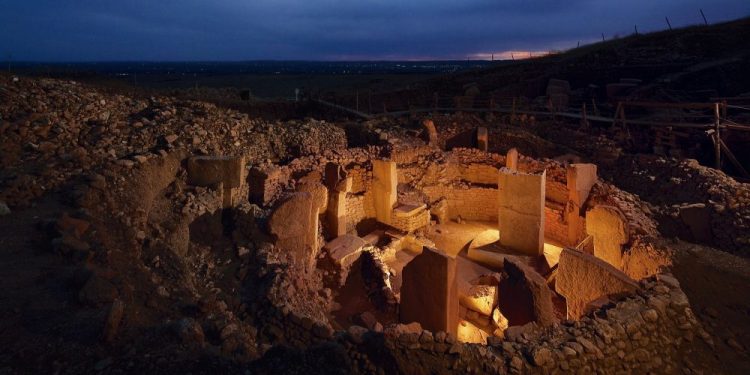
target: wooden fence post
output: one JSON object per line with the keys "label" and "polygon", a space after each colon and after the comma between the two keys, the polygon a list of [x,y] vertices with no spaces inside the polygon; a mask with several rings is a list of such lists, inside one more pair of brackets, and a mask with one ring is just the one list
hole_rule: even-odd
{"label": "wooden fence post", "polygon": [[714,131],[715,143],[714,141],[715,149],[715,165],[716,169],[721,170],[721,149],[720,126],[720,104],[715,102],[714,111]]}

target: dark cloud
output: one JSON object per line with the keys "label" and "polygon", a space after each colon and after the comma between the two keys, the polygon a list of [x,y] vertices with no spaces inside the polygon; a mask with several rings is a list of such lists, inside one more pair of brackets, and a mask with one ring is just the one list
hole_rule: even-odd
{"label": "dark cloud", "polygon": [[235,60],[258,59],[338,59],[463,58],[480,54],[515,50],[538,51],[568,48],[576,44],[601,39],[601,33],[610,36],[631,34],[635,24],[643,32],[666,28],[664,17],[668,15],[674,26],[702,23],[698,9],[702,8],[712,23],[750,15],[750,1],[742,0],[477,0],[207,0],[133,0],[129,1],[91,0],[24,1],[0,0],[0,53],[12,53],[17,60],[66,61],[99,60]]}

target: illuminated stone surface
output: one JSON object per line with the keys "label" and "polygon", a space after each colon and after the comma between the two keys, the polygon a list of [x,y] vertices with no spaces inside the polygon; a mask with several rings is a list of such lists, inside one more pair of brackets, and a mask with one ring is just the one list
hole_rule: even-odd
{"label": "illuminated stone surface", "polygon": [[606,262],[591,255],[572,249],[563,249],[557,271],[556,286],[556,291],[566,298],[568,319],[579,319],[586,309],[587,304],[603,296],[627,292],[632,292],[637,289],[637,284],[622,272]]}
{"label": "illuminated stone surface", "polygon": [[513,173],[506,170],[500,170],[498,186],[499,194],[499,227],[499,242],[501,246],[530,255],[542,255],[544,243],[544,216],[546,171],[539,175],[531,174]]}
{"label": "illuminated stone surface", "polygon": [[587,212],[586,217],[586,232],[594,238],[594,255],[619,269],[622,267],[622,245],[628,242],[628,229],[624,218],[621,212],[615,207],[600,205]]}

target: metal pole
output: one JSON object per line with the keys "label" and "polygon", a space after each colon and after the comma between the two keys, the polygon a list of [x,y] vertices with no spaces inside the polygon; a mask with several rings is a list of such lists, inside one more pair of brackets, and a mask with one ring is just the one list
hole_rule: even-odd
{"label": "metal pole", "polygon": [[665,19],[668,25],[670,31],[671,29],[672,31],[672,27],[670,22],[668,18],[668,17],[665,16]]}

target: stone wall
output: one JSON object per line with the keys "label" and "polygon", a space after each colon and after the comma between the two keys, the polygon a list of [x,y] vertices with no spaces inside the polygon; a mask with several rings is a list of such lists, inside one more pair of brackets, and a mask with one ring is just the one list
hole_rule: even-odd
{"label": "stone wall", "polygon": [[[370,331],[357,325],[335,334],[327,326],[288,314],[278,314],[274,317],[289,323],[273,323],[282,327],[292,342],[303,340],[312,344],[325,342],[326,350],[339,350],[352,364],[357,372],[372,373],[444,374],[453,373],[512,373],[535,374],[564,373],[675,373],[685,369],[702,372],[708,371],[701,364],[687,361],[697,346],[713,345],[711,338],[696,319],[678,282],[670,276],[661,275],[639,282],[641,290],[638,295],[627,297],[606,308],[600,309],[576,322],[566,321],[542,330],[529,326],[510,328],[506,333],[505,339],[491,338],[488,345],[459,343],[451,334],[411,329],[405,326],[388,327],[382,332]],[[299,335],[295,331],[303,331],[309,334]],[[321,348],[311,347],[311,353]]]}
{"label": "stone wall", "polygon": [[565,205],[569,199],[569,191],[566,185],[563,183],[547,180],[545,188],[545,195],[547,200],[553,201],[560,204]]}
{"label": "stone wall", "polygon": [[422,228],[430,224],[430,212],[424,208],[413,214],[407,215],[399,215],[395,209],[392,213],[390,225],[404,232],[411,232],[419,228]]}
{"label": "stone wall", "polygon": [[496,221],[498,212],[497,189],[473,187],[471,188],[462,188],[440,185],[424,187],[424,191],[432,203],[443,197],[447,198],[448,205],[448,213],[450,218],[455,218],[460,216],[464,219],[483,221]]}
{"label": "stone wall", "polygon": [[346,201],[346,219],[347,227],[346,232],[348,233],[355,232],[358,224],[362,221],[366,219],[375,217],[374,204],[371,191],[363,194],[347,194]]}
{"label": "stone wall", "polygon": [[497,186],[497,181],[498,169],[493,166],[489,165],[473,163],[466,166],[457,166],[458,177],[462,180],[470,183]]}
{"label": "stone wall", "polygon": [[563,215],[564,212],[548,206],[545,206],[545,241],[553,240],[552,241],[564,244],[567,242],[568,229],[568,225],[565,223]]}
{"label": "stone wall", "polygon": [[364,167],[357,165],[347,169],[347,176],[352,178],[352,186],[351,193],[360,193],[371,190],[372,176],[372,172]]}

